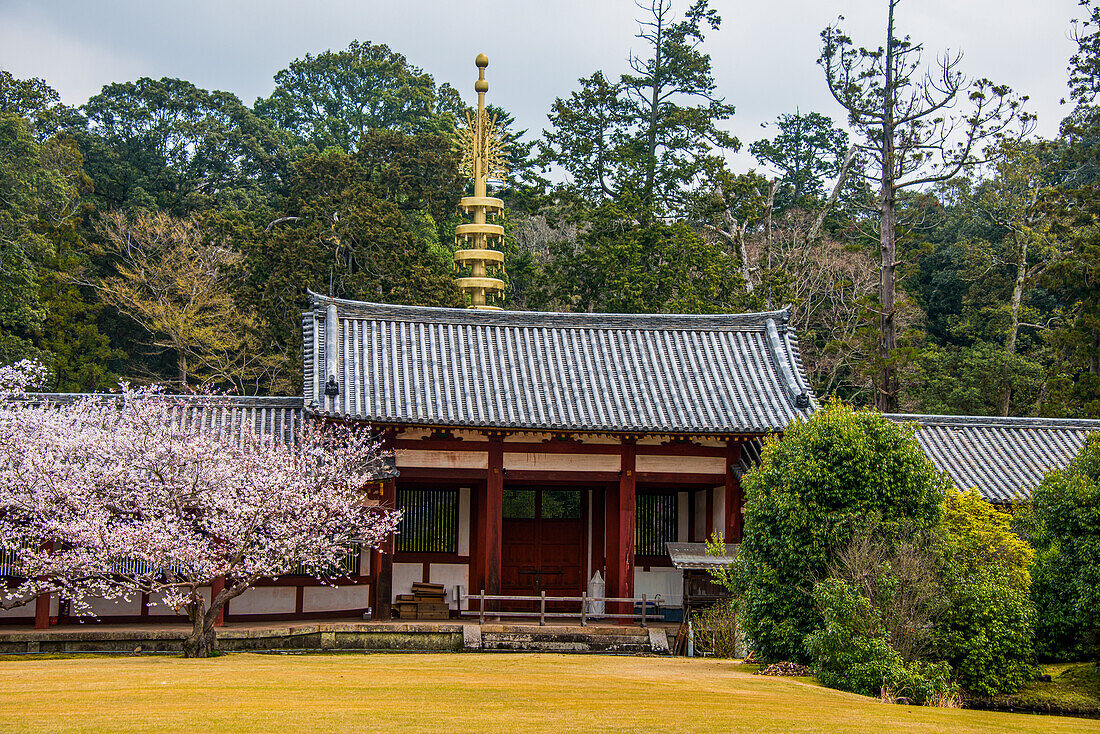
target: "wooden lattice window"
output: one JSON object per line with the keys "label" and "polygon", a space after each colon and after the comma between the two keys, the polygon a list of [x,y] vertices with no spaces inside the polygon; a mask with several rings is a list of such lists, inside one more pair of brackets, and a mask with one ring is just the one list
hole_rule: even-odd
{"label": "wooden lattice window", "polygon": [[394,547],[399,552],[432,553],[453,553],[457,551],[458,489],[424,489],[402,488],[397,492],[397,505],[403,512]]}
{"label": "wooden lattice window", "polygon": [[17,551],[13,549],[0,549],[0,577],[18,577],[20,574],[20,564],[19,555]]}
{"label": "wooden lattice window", "polygon": [[635,554],[642,556],[665,556],[665,542],[677,542],[678,520],[678,498],[676,494],[638,494],[636,498],[635,517]]}

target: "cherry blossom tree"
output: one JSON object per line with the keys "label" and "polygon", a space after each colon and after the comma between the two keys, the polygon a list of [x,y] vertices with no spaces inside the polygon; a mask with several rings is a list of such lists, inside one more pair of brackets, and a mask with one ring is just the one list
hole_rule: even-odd
{"label": "cherry blossom tree", "polygon": [[88,396],[66,404],[32,399],[6,400],[0,408],[0,548],[18,550],[22,582],[2,593],[10,604],[50,591],[69,601],[74,614],[89,613],[91,598],[126,599],[141,593],[188,616],[193,629],[184,644],[185,657],[205,657],[216,648],[215,621],[225,604],[261,579],[305,572],[325,581],[337,575],[341,560],[353,544],[374,547],[395,530],[400,514],[367,499],[366,486],[386,476],[379,442],[366,432],[352,427],[306,422],[291,440],[278,440],[245,426],[228,437],[188,423],[184,402],[155,388],[133,389],[124,384],[118,396]]}

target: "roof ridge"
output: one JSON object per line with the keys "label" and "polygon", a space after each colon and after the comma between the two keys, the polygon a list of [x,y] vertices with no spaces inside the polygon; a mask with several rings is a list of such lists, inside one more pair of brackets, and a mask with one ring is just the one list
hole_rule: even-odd
{"label": "roof ridge", "polygon": [[[199,405],[212,405],[243,406],[252,404],[285,407],[303,407],[303,399],[297,396],[260,396],[214,395],[163,393],[159,396],[173,400],[178,400]],[[58,402],[76,401],[87,398],[106,399],[117,399],[122,397],[121,393],[114,392],[78,393],[46,393],[37,392],[21,394],[17,399],[27,402],[33,402],[37,400],[52,400]]]}
{"label": "roof ridge", "polygon": [[930,414],[886,414],[889,419],[900,421],[914,421],[923,426],[962,427],[1043,428],[1055,428],[1089,430],[1100,430],[1100,419],[1088,419],[998,416],[969,416]]}
{"label": "roof ridge", "polygon": [[376,318],[389,321],[407,321],[489,326],[647,330],[765,330],[768,319],[774,321],[780,331],[789,329],[790,307],[772,311],[711,314],[637,314],[521,311],[484,311],[471,309],[383,304],[330,297],[308,291],[312,310],[336,304],[341,318]]}

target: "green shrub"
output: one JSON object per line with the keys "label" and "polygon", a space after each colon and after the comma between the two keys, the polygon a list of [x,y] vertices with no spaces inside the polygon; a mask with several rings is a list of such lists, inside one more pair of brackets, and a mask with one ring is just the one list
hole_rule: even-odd
{"label": "green shrub", "polygon": [[913,437],[914,427],[899,425],[877,413],[855,409],[832,401],[805,421],[790,425],[781,440],[769,441],[764,447],[761,465],[746,474],[743,481],[746,496],[744,538],[730,584],[741,599],[743,626],[757,656],[763,660],[808,660],[804,639],[821,624],[812,602],[814,579],[824,578],[831,553],[849,542],[855,529],[873,515],[878,518],[879,529],[887,538],[905,526],[926,530],[937,524],[948,481],[936,472]]}
{"label": "green shrub", "polygon": [[1035,677],[1033,641],[1034,608],[1026,591],[1014,587],[1003,579],[992,574],[956,583],[951,592],[952,607],[939,629],[944,656],[954,667],[957,681],[967,690],[989,696],[1016,692],[1019,687]]}
{"label": "green shrub", "polygon": [[824,625],[806,638],[806,650],[812,657],[816,676],[823,685],[871,696],[905,697],[917,704],[957,699],[957,686],[952,682],[950,666],[943,662],[932,664],[920,661],[906,663],[894,647],[878,613],[857,588],[839,579],[829,578],[815,585],[814,600]]}
{"label": "green shrub", "polygon": [[1038,553],[1033,569],[1034,580],[1032,595],[1038,610],[1037,645],[1042,656],[1060,660],[1093,659],[1100,657],[1100,434],[1092,434],[1076,458],[1065,470],[1050,472],[1033,494],[1031,510],[1031,538]]}
{"label": "green shrub", "polygon": [[1011,516],[982,499],[976,491],[950,493],[946,503],[944,517],[944,584],[950,602],[947,614],[937,627],[941,653],[954,666],[957,681],[968,690],[986,695],[1012,693],[1034,676],[1034,633],[1035,611],[1029,595],[1031,581],[1028,569],[1035,555],[1030,545],[1013,532]]}

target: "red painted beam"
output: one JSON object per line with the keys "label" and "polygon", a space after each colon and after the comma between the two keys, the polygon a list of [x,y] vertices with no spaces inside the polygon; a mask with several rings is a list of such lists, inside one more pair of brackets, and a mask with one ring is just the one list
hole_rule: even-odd
{"label": "red painted beam", "polygon": [[716,473],[686,473],[664,472],[639,472],[637,476],[637,482],[643,484],[659,484],[676,486],[685,485],[705,485],[711,488],[721,485],[724,481],[724,474]]}
{"label": "red painted beam", "polygon": [[[550,441],[548,442],[507,442],[503,444],[505,453],[565,454],[584,455],[618,455],[621,447],[614,444],[595,444],[567,441]],[[488,452],[489,442],[452,439],[399,439],[393,439],[392,446],[398,450],[422,450],[456,452]],[[704,446],[686,443],[676,444],[646,445],[636,446],[636,455],[660,456],[724,457],[727,451],[726,447]]]}

